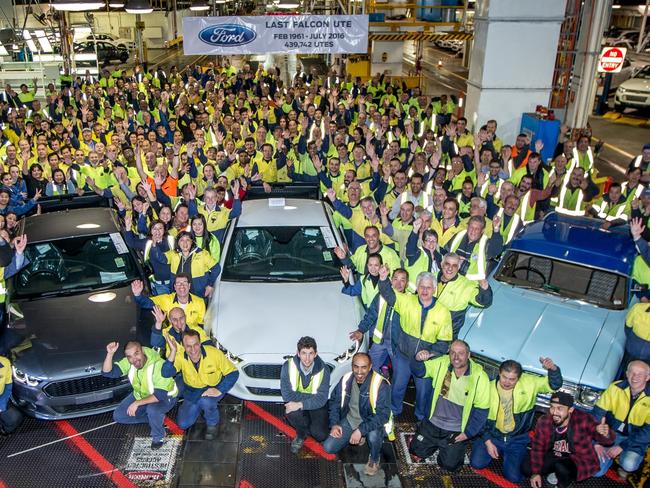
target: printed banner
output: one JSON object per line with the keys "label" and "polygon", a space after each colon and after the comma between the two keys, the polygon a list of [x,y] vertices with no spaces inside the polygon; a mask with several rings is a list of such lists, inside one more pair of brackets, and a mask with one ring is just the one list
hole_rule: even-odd
{"label": "printed banner", "polygon": [[317,54],[322,53],[366,53],[368,42],[368,15],[342,15],[330,16],[308,15],[288,15],[284,16],[202,17],[184,17],[183,22],[183,35],[184,55],[198,55],[289,53]]}

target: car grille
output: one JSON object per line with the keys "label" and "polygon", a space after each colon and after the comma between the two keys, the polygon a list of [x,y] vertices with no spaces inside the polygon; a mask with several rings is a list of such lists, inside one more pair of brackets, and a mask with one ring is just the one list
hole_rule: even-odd
{"label": "car grille", "polygon": [[108,378],[101,375],[96,375],[70,380],[58,381],[50,383],[42,389],[49,397],[58,397],[76,395],[95,392],[114,388],[119,386],[128,384],[128,378]]}
{"label": "car grille", "polygon": [[484,370],[487,374],[490,379],[494,379],[498,376],[500,363],[485,357],[472,353],[471,358],[476,362],[482,366]]}
{"label": "car grille", "polygon": [[281,390],[277,389],[269,388],[264,388],[248,386],[246,387],[252,394],[262,396],[281,396]]}
{"label": "car grille", "polygon": [[282,366],[281,364],[249,364],[244,368],[244,372],[251,378],[260,379],[269,379],[278,380],[280,379]]}
{"label": "car grille", "polygon": [[80,413],[85,411],[98,410],[115,406],[120,402],[128,395],[128,391],[126,391],[121,394],[117,395],[112,399],[82,404],[58,405],[48,407],[62,415],[74,413]]}

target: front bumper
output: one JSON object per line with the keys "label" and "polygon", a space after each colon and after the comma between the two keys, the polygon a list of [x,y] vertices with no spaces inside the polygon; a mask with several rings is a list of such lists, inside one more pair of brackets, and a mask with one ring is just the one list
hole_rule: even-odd
{"label": "front bumper", "polygon": [[[229,394],[241,399],[262,402],[272,402],[279,403],[283,402],[280,387],[280,371],[287,359],[277,355],[256,354],[249,355],[236,365],[239,372],[239,377]],[[334,360],[334,355],[318,354],[330,370],[330,392],[338,383],[344,374],[351,371],[352,358],[340,363]]]}
{"label": "front bumper", "polygon": [[53,389],[53,384],[77,384],[85,381],[90,377],[51,381],[46,380],[33,387],[15,382],[12,389],[12,401],[28,415],[39,419],[50,420],[59,420],[87,416],[111,411],[127,396],[133,391],[126,377],[112,385],[105,384],[96,385],[97,389],[86,388],[87,392],[80,389],[60,387]]}
{"label": "front bumper", "polygon": [[619,91],[616,92],[615,98],[615,102],[626,106],[643,108],[650,107],[650,93],[631,91],[627,90],[622,93]]}
{"label": "front bumper", "polygon": [[[575,400],[575,406],[580,409],[586,411],[591,411],[599,397],[600,391],[581,385],[576,385],[565,380],[560,390],[571,394]],[[500,363],[484,356],[472,353],[472,359],[483,367],[488,376],[491,380],[498,377],[499,367]],[[541,394],[537,396],[536,406],[538,410],[545,411],[549,408],[550,402],[551,394]],[[538,373],[530,371],[524,371],[528,373],[537,375]]]}

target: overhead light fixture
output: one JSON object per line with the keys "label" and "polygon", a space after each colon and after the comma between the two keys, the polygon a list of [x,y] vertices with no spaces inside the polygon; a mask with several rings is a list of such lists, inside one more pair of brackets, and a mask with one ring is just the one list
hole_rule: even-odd
{"label": "overhead light fixture", "polygon": [[121,0],[109,0],[108,5],[111,8],[120,9],[118,8],[123,8],[125,5],[125,1]]}
{"label": "overhead light fixture", "polygon": [[215,4],[225,4],[226,2],[226,0],[215,0]]}
{"label": "overhead light fixture", "polygon": [[35,33],[37,39],[42,48],[42,52],[45,53],[49,53],[53,52],[53,50],[48,38],[43,30],[36,30]]}
{"label": "overhead light fixture", "polygon": [[621,7],[621,5],[619,4],[614,4],[613,6],[612,4],[612,9],[620,9]]}
{"label": "overhead light fixture", "polygon": [[126,13],[137,14],[145,14],[152,13],[153,9],[150,4],[148,0],[127,0],[125,7]]}
{"label": "overhead light fixture", "polygon": [[299,3],[295,1],[289,0],[281,0],[280,2],[276,4],[277,7],[283,9],[296,9],[299,7]]}
{"label": "overhead light fixture", "polygon": [[55,9],[61,11],[82,11],[97,10],[102,8],[106,4],[102,1],[90,0],[53,0],[51,5]]}
{"label": "overhead light fixture", "polygon": [[194,0],[189,7],[190,11],[206,11],[210,9],[210,6],[207,0]]}

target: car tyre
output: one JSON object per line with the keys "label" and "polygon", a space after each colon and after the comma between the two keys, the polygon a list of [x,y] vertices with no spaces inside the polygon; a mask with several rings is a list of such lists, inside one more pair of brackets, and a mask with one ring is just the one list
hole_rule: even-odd
{"label": "car tyre", "polygon": [[126,63],[128,59],[129,55],[125,53],[120,56],[120,59],[121,63]]}
{"label": "car tyre", "polygon": [[616,112],[623,113],[626,107],[625,106],[625,105],[618,103],[615,102],[614,107],[614,109]]}

